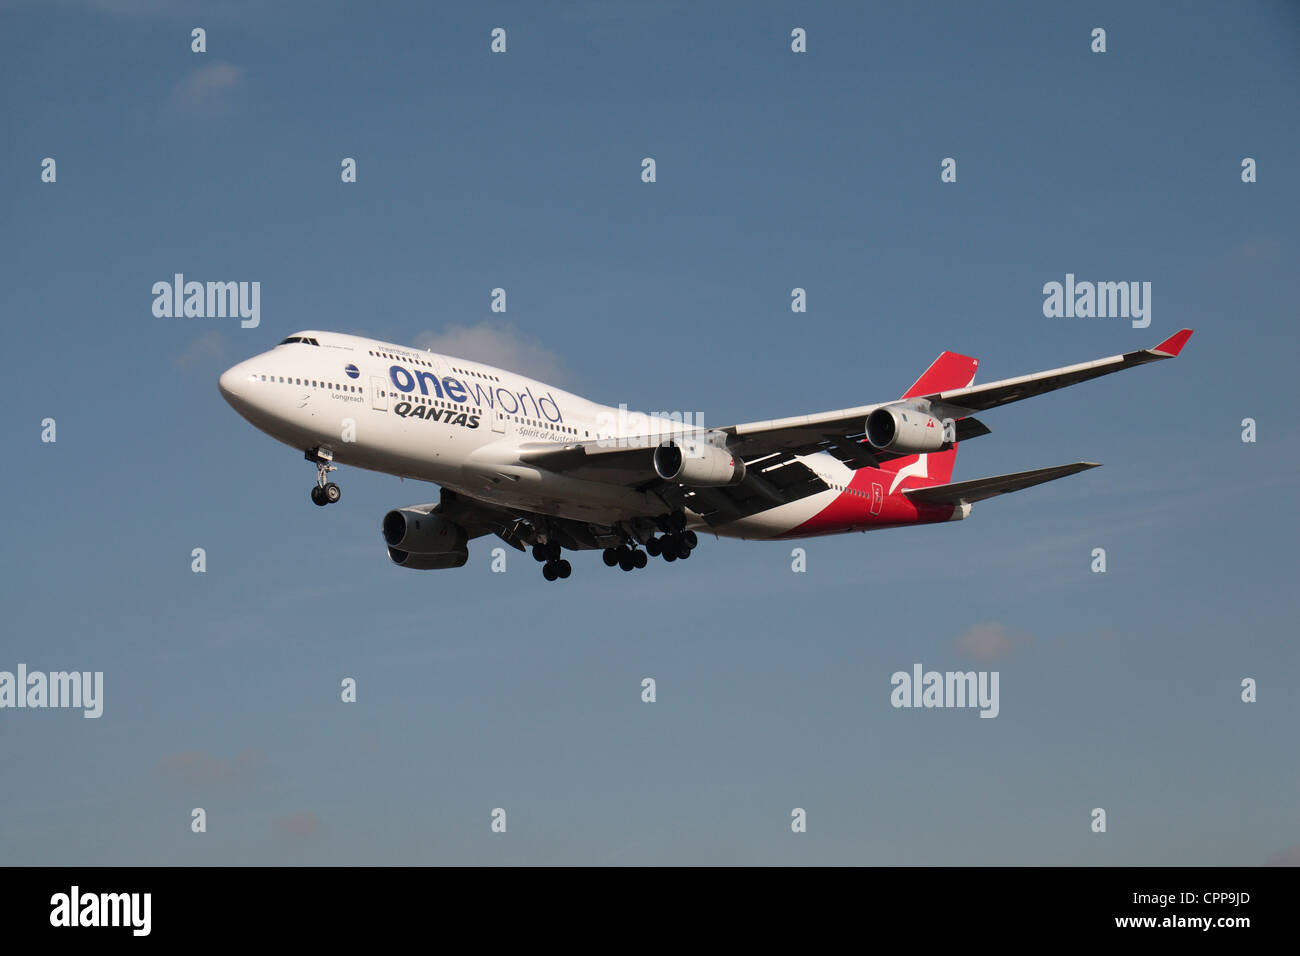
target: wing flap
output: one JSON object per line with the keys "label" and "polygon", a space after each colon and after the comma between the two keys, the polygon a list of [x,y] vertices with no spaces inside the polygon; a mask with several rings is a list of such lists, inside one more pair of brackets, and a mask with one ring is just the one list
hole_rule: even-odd
{"label": "wing flap", "polygon": [[830,487],[806,465],[799,461],[773,456],[773,460],[752,469],[739,485],[702,488],[663,483],[664,487],[658,492],[665,500],[678,507],[686,507],[698,514],[711,526],[741,519],[778,505],[789,503],[826,490]]}

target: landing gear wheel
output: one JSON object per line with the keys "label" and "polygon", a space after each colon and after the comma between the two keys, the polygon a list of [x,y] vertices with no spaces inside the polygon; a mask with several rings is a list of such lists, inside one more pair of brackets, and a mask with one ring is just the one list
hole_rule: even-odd
{"label": "landing gear wheel", "polygon": [[646,551],[633,551],[634,567],[638,569],[642,569],[646,567],[648,563],[648,557]]}
{"label": "landing gear wheel", "polygon": [[686,524],[686,519],[684,513],[679,511],[673,513],[670,517],[670,522],[672,529],[677,532],[684,531]]}
{"label": "landing gear wheel", "polygon": [[544,578],[548,581],[555,581],[559,575],[556,563],[548,561],[542,568]]}
{"label": "landing gear wheel", "polygon": [[624,548],[620,550],[618,561],[619,567],[624,571],[631,571],[635,566],[635,559],[633,553],[629,549]]}
{"label": "landing gear wheel", "polygon": [[329,473],[338,469],[332,463],[332,452],[318,447],[306,450],[304,458],[316,465],[317,471],[316,487],[312,491],[311,496],[314,503],[321,506],[336,502],[341,498],[341,491],[340,487],[332,482],[328,482]]}
{"label": "landing gear wheel", "polygon": [[691,556],[692,550],[684,541],[678,543],[677,554],[678,559],[685,560]]}
{"label": "landing gear wheel", "polygon": [[559,578],[566,579],[571,575],[572,571],[571,563],[566,559],[559,559],[554,565],[557,571]]}
{"label": "landing gear wheel", "polygon": [[698,538],[695,532],[690,530],[682,532],[681,538],[692,551],[698,544]]}
{"label": "landing gear wheel", "polygon": [[665,561],[670,563],[677,560],[677,554],[675,550],[666,547],[662,552],[662,556]]}
{"label": "landing gear wheel", "polygon": [[660,538],[652,537],[645,542],[645,551],[652,557],[658,557],[661,552]]}
{"label": "landing gear wheel", "polygon": [[619,557],[617,549],[613,548],[606,548],[603,552],[602,557],[606,566],[613,567],[619,563]]}

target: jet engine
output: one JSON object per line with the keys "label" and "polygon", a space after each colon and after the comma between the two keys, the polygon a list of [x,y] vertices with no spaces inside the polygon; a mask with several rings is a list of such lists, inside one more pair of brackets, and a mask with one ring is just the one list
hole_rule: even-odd
{"label": "jet engine", "polygon": [[888,405],[875,409],[866,418],[865,431],[869,444],[877,450],[906,454],[933,452],[939,450],[948,440],[943,422],[932,415],[906,405]]}
{"label": "jet engine", "polygon": [[745,463],[725,448],[692,439],[686,439],[680,443],[673,440],[666,441],[656,448],[653,457],[654,470],[663,479],[689,486],[706,487],[722,486],[739,484],[746,477]]}
{"label": "jet engine", "polygon": [[436,554],[413,553],[389,547],[388,555],[393,562],[401,567],[417,570],[430,570],[462,567],[468,560],[468,549],[463,547],[456,550]]}
{"label": "jet engine", "polygon": [[419,570],[453,568],[462,566],[468,561],[467,536],[465,529],[424,506],[394,510],[387,513],[382,521],[382,530],[390,559],[399,566]]}

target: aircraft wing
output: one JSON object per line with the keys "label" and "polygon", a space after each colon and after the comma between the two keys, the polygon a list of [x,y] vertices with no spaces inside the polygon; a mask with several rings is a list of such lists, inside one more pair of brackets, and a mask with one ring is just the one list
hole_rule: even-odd
{"label": "aircraft wing", "polygon": [[[904,399],[770,421],[739,424],[716,430],[728,435],[727,448],[746,462],[747,478],[739,485],[722,488],[688,488],[658,479],[653,468],[653,450],[671,434],[565,443],[528,443],[517,450],[520,462],[583,479],[615,483],[654,492],[676,505],[684,504],[698,513],[717,514],[717,521],[732,520],[827,489],[827,485],[796,457],[821,452],[830,453],[851,469],[879,465],[902,455],[876,450],[864,440],[865,419],[875,409]],[[955,420],[957,442],[988,434],[990,430],[971,414],[1133,367],[1177,356],[1193,333],[1185,328],[1151,348],[995,382],[930,393],[910,391],[907,401],[928,401],[937,415]]]}
{"label": "aircraft wing", "polygon": [[969,412],[982,411],[1140,365],[1177,356],[1193,333],[1191,329],[1182,329],[1151,349],[1139,350],[1084,363],[980,385],[922,396],[932,402]]}
{"label": "aircraft wing", "polygon": [[792,453],[784,452],[767,456],[747,463],[746,477],[737,485],[713,487],[690,487],[656,478],[657,484],[654,489],[663,499],[676,508],[687,508],[699,515],[711,526],[738,520],[779,505],[786,504],[829,489],[829,485],[806,465],[798,461]]}
{"label": "aircraft wing", "polygon": [[[727,447],[744,460],[748,469],[753,470],[758,462],[769,468],[798,456],[824,452],[831,454],[852,469],[868,466],[874,467],[904,455],[877,450],[865,442],[865,419],[876,405],[762,424],[778,426],[759,433],[757,439],[730,438]],[[637,485],[645,481],[648,471],[653,474],[652,457],[657,446],[673,436],[666,431],[657,435],[610,440],[594,440],[561,444],[537,442],[519,446],[519,462],[585,479]],[[956,422],[956,441],[962,441],[990,433],[990,429],[971,416]],[[718,430],[736,436],[736,429],[748,429],[754,426],[732,426]],[[807,420],[824,418],[826,424],[807,424]],[[794,427],[783,427],[783,422],[800,422]]]}
{"label": "aircraft wing", "polygon": [[660,479],[654,471],[653,454],[658,445],[671,436],[663,434],[613,442],[592,441],[560,445],[539,443],[522,446],[519,451],[519,461],[581,479],[621,484],[657,494],[673,507],[688,507],[713,524],[734,520],[826,490],[830,487],[806,465],[796,459],[797,453],[787,451],[772,453],[747,460],[745,480],[734,486],[707,488],[692,488]]}
{"label": "aircraft wing", "polygon": [[[888,402],[774,420],[737,424],[719,430],[729,435],[728,448],[748,464],[774,454],[792,456],[828,452],[853,469],[867,465],[875,467],[900,455],[877,451],[864,441],[865,419],[876,408],[902,401],[898,399]],[[955,419],[957,442],[990,433],[988,428],[971,414],[1151,362],[1176,357],[1193,333],[1184,328],[1155,347],[1000,381],[939,392],[912,394],[909,400],[927,400],[943,415]],[[564,444],[543,443],[521,446],[520,461],[597,480],[623,480],[632,485],[644,479],[654,449],[667,435],[660,435],[613,440],[594,440]]]}
{"label": "aircraft wing", "polygon": [[[912,395],[911,400],[929,400],[939,417],[956,419],[958,442],[989,433],[989,428],[968,416],[972,414],[1147,363],[1176,357],[1193,333],[1184,328],[1155,347],[1009,379],[945,391]],[[876,451],[861,440],[865,429],[865,418],[875,409],[901,400],[770,421],[741,424],[722,429],[733,436],[727,446],[748,461],[749,456],[786,449],[802,455],[824,450],[840,456],[846,454],[868,464],[898,456]]]}

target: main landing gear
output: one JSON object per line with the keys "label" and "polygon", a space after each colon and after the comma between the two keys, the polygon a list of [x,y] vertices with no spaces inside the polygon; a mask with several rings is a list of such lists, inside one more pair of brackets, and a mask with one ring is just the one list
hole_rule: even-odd
{"label": "main landing gear", "polygon": [[559,544],[551,542],[534,544],[532,551],[533,557],[539,562],[544,562],[542,571],[544,578],[548,581],[568,578],[572,572],[572,567],[569,561],[561,557],[561,548]]}
{"label": "main landing gear", "polygon": [[610,567],[619,566],[624,572],[647,567],[648,561],[647,552],[631,548],[626,545],[621,545],[615,548],[606,548],[603,552],[603,559],[605,564]]}
{"label": "main landing gear", "polygon": [[[621,526],[611,530],[623,543],[603,549],[602,559],[607,567],[620,567],[624,572],[646,568],[651,557],[662,557],[669,562],[687,559],[698,544],[696,532],[686,529],[686,516],[680,511],[655,518],[654,523],[661,533],[644,537],[648,529],[644,523],[638,523],[636,527]],[[572,572],[571,563],[562,557],[562,548],[556,538],[556,530],[533,524],[531,532],[534,543],[531,552],[535,560],[543,564],[543,575],[548,582],[568,578]],[[552,540],[538,541],[536,535],[545,535]],[[638,540],[644,538],[644,549],[638,547]]]}
{"label": "main landing gear", "polygon": [[317,448],[306,451],[305,456],[306,460],[313,462],[317,468],[317,481],[311,492],[311,499],[316,505],[321,506],[338,502],[341,497],[341,489],[337,484],[328,480],[328,473],[338,469],[332,463],[332,453],[324,449]]}
{"label": "main landing gear", "polygon": [[618,566],[625,571],[647,567],[649,557],[662,557],[669,562],[688,558],[698,543],[696,532],[685,529],[686,519],[681,511],[657,519],[656,523],[663,534],[646,538],[644,552],[626,544],[603,550],[603,562],[610,567]]}
{"label": "main landing gear", "polygon": [[683,512],[678,511],[657,520],[657,524],[664,533],[657,537],[650,538],[646,543],[646,550],[652,556],[660,556],[667,562],[687,559],[698,544],[698,538],[695,532],[686,529],[686,519]]}
{"label": "main landing gear", "polygon": [[650,539],[646,542],[646,551],[652,556],[658,556],[669,562],[688,559],[698,543],[698,537],[694,531],[685,530],[667,533]]}

